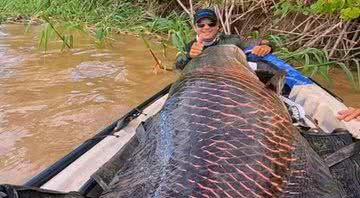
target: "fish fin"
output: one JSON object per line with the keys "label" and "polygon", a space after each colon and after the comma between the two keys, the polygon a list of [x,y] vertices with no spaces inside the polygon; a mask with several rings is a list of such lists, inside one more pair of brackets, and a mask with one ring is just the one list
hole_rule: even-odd
{"label": "fish fin", "polygon": [[151,133],[151,131],[158,131],[159,115],[159,113],[156,114],[148,118],[144,121],[140,123],[136,129],[136,137],[137,137],[139,142],[141,143],[145,143],[145,142],[149,137],[149,133]]}
{"label": "fish fin", "polygon": [[276,93],[280,95],[285,83],[285,81],[286,71],[282,70],[281,70],[277,72],[269,81],[265,83],[265,87],[266,87],[272,90]]}
{"label": "fish fin", "polygon": [[115,128],[113,129],[113,133],[118,132],[119,131],[127,125],[127,122],[126,124],[125,119],[120,119],[122,120],[117,121]]}
{"label": "fish fin", "polygon": [[136,129],[136,137],[137,137],[139,142],[142,143],[143,143],[146,135],[146,130],[144,124],[146,123],[142,122],[141,122]]}

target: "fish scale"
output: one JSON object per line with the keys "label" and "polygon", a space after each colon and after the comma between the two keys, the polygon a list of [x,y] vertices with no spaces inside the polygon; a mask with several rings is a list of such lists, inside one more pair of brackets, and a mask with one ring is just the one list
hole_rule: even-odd
{"label": "fish scale", "polygon": [[152,118],[142,139],[143,141],[137,148],[131,158],[127,159],[126,164],[110,184],[110,190],[106,191],[102,197],[209,197],[316,197],[338,197],[338,191],[328,169],[318,155],[312,150],[293,125],[283,104],[277,95],[262,84],[251,71],[238,60],[242,58],[238,48],[231,46],[218,46],[207,49],[200,58],[192,60],[184,70],[183,74],[179,81],[173,85],[169,97],[161,111]]}

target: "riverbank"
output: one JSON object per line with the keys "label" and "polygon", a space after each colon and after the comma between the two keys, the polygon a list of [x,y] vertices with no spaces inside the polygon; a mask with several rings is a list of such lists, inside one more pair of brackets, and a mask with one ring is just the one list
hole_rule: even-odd
{"label": "riverbank", "polygon": [[57,27],[62,26],[66,28],[77,28],[78,30],[85,31],[93,35],[99,41],[105,39],[110,32],[144,34],[167,35],[171,32],[180,32],[187,31],[185,36],[181,39],[191,36],[191,29],[189,25],[187,17],[183,14],[175,12],[168,12],[165,16],[159,15],[162,5],[154,1],[151,3],[138,3],[144,1],[128,1],[124,0],[114,1],[104,0],[96,1],[88,0],[82,1],[78,0],[42,1],[38,1],[34,0],[30,1],[17,0],[13,1],[5,0],[0,3],[0,16],[3,22],[21,21],[27,23],[50,23]]}
{"label": "riverbank", "polygon": [[[341,6],[337,5],[330,11],[319,7],[319,5],[330,6],[331,2],[325,3],[321,0],[294,3],[289,1],[269,1],[259,2],[251,0],[244,5],[222,1],[212,5],[222,17],[221,24],[225,33],[237,33],[242,37],[265,38],[274,43],[278,48],[274,50],[277,55],[285,60],[301,64],[295,64],[298,68],[312,77],[319,74],[328,82],[330,77],[329,72],[332,68],[340,68],[345,74],[355,89],[360,89],[360,75],[359,50],[360,26],[357,14],[356,5],[348,2]],[[11,16],[10,21],[29,23],[42,24],[43,30],[39,39],[40,46],[45,50],[49,39],[55,34],[63,43],[63,48],[71,48],[73,40],[73,36],[67,32],[75,30],[88,33],[93,36],[95,45],[100,46],[107,42],[111,43],[110,34],[114,32],[119,33],[130,33],[148,38],[154,38],[165,48],[169,45],[173,45],[177,50],[179,54],[183,53],[183,48],[194,36],[191,26],[191,13],[197,8],[211,5],[207,0],[190,5],[186,0],[169,1],[153,0],[144,1],[130,0],[101,0],[97,1],[89,0],[82,1],[78,0],[60,0],[55,2],[48,0],[43,1],[35,0],[28,1],[20,0],[5,0],[0,3],[0,18],[7,19]]]}

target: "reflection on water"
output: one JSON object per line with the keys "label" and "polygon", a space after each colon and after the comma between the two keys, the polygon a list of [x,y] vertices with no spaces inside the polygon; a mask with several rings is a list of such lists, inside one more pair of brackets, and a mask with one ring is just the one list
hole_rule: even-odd
{"label": "reflection on water", "polygon": [[[92,137],[98,131],[164,87],[175,79],[174,72],[153,73],[154,61],[144,45],[142,40],[132,36],[120,35],[113,36],[115,40],[111,46],[102,49],[96,49],[91,38],[79,34],[73,49],[60,52],[61,43],[53,42],[46,53],[37,50],[37,39],[39,28],[33,27],[32,32],[24,33],[24,25],[2,25],[0,29],[0,167],[0,183],[8,183],[21,184],[40,171],[62,157],[88,138]],[[162,58],[164,63],[170,65],[175,54],[173,50],[168,59]]]}

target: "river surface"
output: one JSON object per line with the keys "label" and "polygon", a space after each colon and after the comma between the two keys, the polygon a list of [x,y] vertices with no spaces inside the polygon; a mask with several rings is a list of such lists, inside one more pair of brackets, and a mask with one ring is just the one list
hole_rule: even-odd
{"label": "river surface", "polygon": [[[319,76],[313,78],[325,88],[327,89],[335,95],[342,99],[345,105],[360,108],[360,88],[356,90],[351,86],[350,82],[341,68],[333,68],[333,69],[329,71],[329,75],[332,80],[330,84],[325,82],[325,80]],[[354,71],[353,73],[354,79],[356,83],[360,82],[357,79],[357,75]]]}
{"label": "river surface", "polygon": [[[32,27],[28,33],[24,33],[25,27],[21,25],[1,25],[0,30],[0,183],[6,183],[21,184],[72,150],[84,141],[157,92],[175,79],[175,72],[159,72],[155,74],[153,70],[154,61],[141,39],[128,35],[114,35],[110,46],[99,49],[94,45],[94,39],[78,33],[73,49],[61,52],[61,42],[52,42],[46,54],[37,48],[40,27],[36,26]],[[168,58],[163,57],[159,50],[158,55],[165,65],[171,65],[175,55],[175,50],[169,50]]]}
{"label": "river surface", "polygon": [[[155,74],[153,70],[154,62],[142,40],[136,37],[128,35],[114,35],[111,45],[100,49],[95,47],[93,39],[85,35],[78,34],[73,49],[60,52],[61,42],[52,42],[46,54],[37,48],[39,33],[39,26],[34,26],[26,34],[24,25],[1,25],[0,30],[0,183],[22,184],[34,175],[68,153],[84,141],[161,89],[176,78],[175,72],[159,72]],[[359,106],[360,97],[359,92],[354,92],[347,80],[340,70],[333,70],[331,75],[335,80],[332,86],[324,85],[337,95],[344,99],[345,104],[352,106]],[[160,49],[158,55],[165,65],[171,66],[175,56],[175,50],[168,50],[168,59],[161,56]]]}

